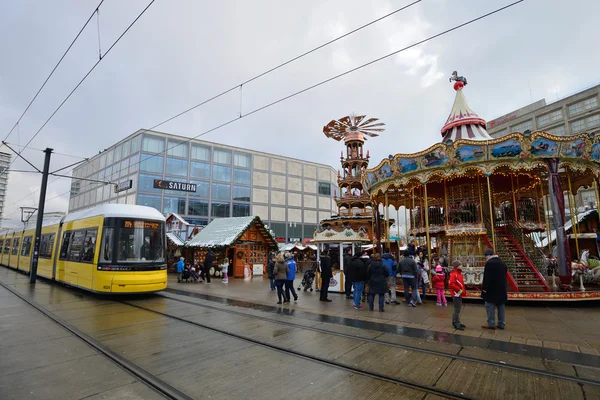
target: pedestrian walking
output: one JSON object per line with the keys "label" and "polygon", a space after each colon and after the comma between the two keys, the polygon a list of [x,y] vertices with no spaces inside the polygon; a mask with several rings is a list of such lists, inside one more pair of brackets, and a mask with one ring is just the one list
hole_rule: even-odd
{"label": "pedestrian walking", "polygon": [[278,300],[277,304],[288,303],[290,298],[287,298],[284,289],[285,284],[289,270],[283,254],[281,253],[277,255],[276,262],[274,266],[274,276],[277,292]]}
{"label": "pedestrian walking", "polygon": [[460,322],[460,315],[462,304],[462,300],[466,295],[466,289],[462,274],[462,263],[458,260],[454,260],[452,264],[453,270],[450,275],[449,282],[449,286],[451,293],[454,307],[452,323],[454,328],[458,330],[464,330],[466,326]]}
{"label": "pedestrian walking", "polygon": [[228,282],[228,277],[229,259],[226,257],[225,257],[222,264],[221,265],[221,271],[223,275],[223,278],[222,283],[227,284]]}
{"label": "pedestrian walking", "polygon": [[381,259],[384,265],[385,265],[389,272],[387,279],[388,290],[385,294],[385,303],[388,304],[392,303],[395,304],[399,304],[396,299],[396,281],[397,267],[397,263],[393,256],[390,254],[390,250],[386,248],[383,255]]}
{"label": "pedestrian walking", "polygon": [[178,282],[180,282],[182,281],[183,273],[185,268],[184,257],[180,257],[180,258],[176,265],[178,274]]}
{"label": "pedestrian walking", "polygon": [[350,248],[344,253],[343,260],[343,266],[345,282],[344,281],[345,291],[345,295],[346,299],[352,299],[352,282],[349,278],[347,273],[346,272],[347,266],[348,268],[350,264],[352,259]]}
{"label": "pedestrian walking", "polygon": [[203,281],[206,280],[207,284],[211,284],[210,273],[210,269],[214,260],[214,253],[210,250],[209,250],[205,257],[205,258],[203,266],[200,277]]}
{"label": "pedestrian walking", "polygon": [[[484,272],[481,297],[484,299],[487,316],[487,324],[481,326],[485,329],[494,329],[498,328],[503,330],[505,327],[505,305],[507,302],[507,281],[506,283],[507,268],[506,264],[496,255],[492,249],[487,249],[484,254],[486,258],[486,262]],[[498,321],[496,326],[496,309]]]}
{"label": "pedestrian walking", "polygon": [[320,301],[325,302],[331,302],[332,300],[328,299],[328,290],[331,278],[333,277],[331,262],[328,251],[327,249],[320,257],[321,282],[320,297]]}
{"label": "pedestrian walking", "polygon": [[[365,267],[365,271],[367,270],[370,265],[371,261],[371,259],[367,251],[364,251],[361,257],[362,262],[363,262]],[[363,290],[362,296],[361,297],[361,301],[366,304],[368,297],[367,292],[368,294],[368,276],[367,276]]]}
{"label": "pedestrian walking", "polygon": [[447,306],[447,302],[444,291],[445,275],[442,266],[438,265],[435,270],[435,274],[432,278],[432,282],[437,294],[437,301],[436,306],[443,306],[441,305]]}
{"label": "pedestrian walking", "polygon": [[[418,269],[416,262],[410,256],[410,252],[405,249],[403,258],[399,262],[398,272],[401,276],[403,280],[404,292],[407,306],[417,307],[416,306],[418,291],[417,285]],[[412,295],[410,291],[412,288]]]}
{"label": "pedestrian walking", "polygon": [[421,296],[423,301],[425,300],[426,292],[426,287],[430,284],[429,275],[430,268],[429,267],[429,263],[427,259],[424,255],[423,251],[419,251],[417,256],[415,260],[419,269],[419,282],[418,287],[420,287],[422,291]]}
{"label": "pedestrian walking", "polygon": [[389,272],[387,268],[380,259],[382,259],[381,254],[377,253],[373,255],[373,259],[368,267],[367,274],[369,281],[369,310],[374,311],[374,301],[375,295],[379,295],[379,311],[384,312],[384,306],[385,294],[387,291],[387,279],[389,275]]}
{"label": "pedestrian walking", "polygon": [[365,283],[368,279],[367,270],[367,266],[361,257],[357,254],[351,260],[348,266],[347,275],[351,279],[354,291],[353,298],[354,301],[353,306],[356,309],[361,309],[365,308],[361,305],[361,297],[363,293]]}
{"label": "pedestrian walking", "polygon": [[267,270],[268,278],[270,282],[270,290],[272,291],[276,290],[275,283],[274,274],[275,258],[275,254],[270,254],[269,256],[269,260],[267,266]]}
{"label": "pedestrian walking", "polygon": [[285,285],[286,298],[290,301],[290,294],[294,296],[294,301],[298,301],[298,296],[294,288],[294,281],[296,273],[297,266],[294,257],[291,253],[286,253],[285,256],[288,269]]}

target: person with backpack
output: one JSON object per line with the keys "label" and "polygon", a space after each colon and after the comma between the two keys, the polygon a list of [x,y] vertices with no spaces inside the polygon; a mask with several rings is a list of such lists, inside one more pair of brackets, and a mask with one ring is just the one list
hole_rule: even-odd
{"label": "person with backpack", "polygon": [[389,275],[387,279],[388,290],[385,295],[385,303],[388,304],[392,303],[395,304],[399,304],[396,299],[396,283],[397,265],[396,261],[392,255],[390,254],[390,250],[386,248],[383,255],[381,259],[383,263],[389,271]]}
{"label": "person with backpack", "polygon": [[289,253],[285,253],[286,263],[288,267],[288,270],[286,278],[285,287],[286,297],[290,302],[290,293],[294,296],[294,301],[298,301],[298,296],[295,291],[294,286],[294,282],[296,271],[296,267],[297,269],[296,263],[292,254],[288,252]]}

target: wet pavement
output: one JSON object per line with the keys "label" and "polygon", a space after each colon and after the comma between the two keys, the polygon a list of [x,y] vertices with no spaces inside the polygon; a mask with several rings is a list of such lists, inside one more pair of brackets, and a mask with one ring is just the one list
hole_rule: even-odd
{"label": "wet pavement", "polygon": [[[600,380],[600,370],[581,362],[585,354],[569,352],[580,357],[580,363],[575,365],[516,354],[509,354],[478,347],[465,347],[455,341],[443,341],[407,334],[420,329],[389,323],[390,319],[368,319],[348,316],[334,309],[348,304],[342,297],[329,304],[319,304],[316,293],[306,293],[297,304],[279,308],[270,301],[263,306],[254,302],[234,301],[223,293],[247,293],[251,289],[268,300],[273,296],[265,282],[232,281],[227,287],[217,282],[207,286],[189,284],[172,287],[209,293],[196,296],[178,295],[171,291],[164,294],[119,298],[97,296],[41,281],[31,289],[25,276],[0,267],[0,280],[121,356],[192,398],[289,399],[326,395],[332,399],[395,398],[436,399],[435,395],[394,383],[399,379],[475,398],[500,399],[524,397],[555,399],[589,399],[599,395],[598,385],[574,381],[578,376],[593,380]],[[55,328],[47,328],[48,338],[39,342],[34,352],[59,360],[58,353],[69,359],[77,353],[82,360],[94,357],[84,343],[77,345],[69,335]],[[133,379],[126,373],[115,372],[112,377],[102,377],[110,383],[102,388],[107,398],[136,398],[135,389],[151,390],[135,381],[122,382],[123,378]],[[45,379],[45,384],[52,386],[44,398],[84,398],[61,384],[70,376],[56,374]],[[36,357],[23,355],[0,364],[3,371],[37,370]],[[27,346],[28,341],[20,343],[17,323],[1,327],[11,346]],[[20,319],[34,325],[44,316],[15,297],[11,302],[21,301],[25,311]],[[461,354],[478,359],[523,366],[532,370],[519,370],[461,359]],[[0,398],[29,398],[24,391],[31,388],[23,377],[21,396]],[[13,315],[0,306],[0,322]],[[380,329],[383,325],[395,327],[396,331]],[[0,291],[0,299],[11,298]],[[309,307],[314,301],[321,310]],[[78,382],[72,380],[71,385],[77,388]],[[410,311],[426,310],[425,306]],[[124,387],[132,393],[127,397]],[[546,373],[560,374],[561,378]]]}

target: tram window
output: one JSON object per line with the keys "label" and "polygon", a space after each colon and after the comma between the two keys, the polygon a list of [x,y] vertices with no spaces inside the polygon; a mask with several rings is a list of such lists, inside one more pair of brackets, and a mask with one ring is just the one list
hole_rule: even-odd
{"label": "tram window", "polygon": [[64,232],[63,237],[60,253],[60,259],[67,259],[68,250],[70,242],[72,232],[71,231],[68,231]]}
{"label": "tram window", "polygon": [[117,248],[117,261],[137,262],[141,261],[164,262],[164,233],[162,225],[156,224],[156,227],[148,227],[120,228],[119,232]]}
{"label": "tram window", "polygon": [[112,254],[113,242],[114,232],[114,228],[104,228],[103,233],[103,237],[100,252],[101,250],[99,261],[103,261],[112,262],[113,259]]}
{"label": "tram window", "polygon": [[11,239],[7,239],[5,243],[4,249],[3,250],[4,254],[8,254],[9,252],[11,241]]}
{"label": "tram window", "polygon": [[18,253],[19,246],[20,240],[20,238],[16,238],[13,240],[12,255],[17,255]]}
{"label": "tram window", "polygon": [[93,230],[88,230],[85,232],[85,236],[83,244],[83,249],[81,261],[84,262],[94,262],[94,257],[97,238],[97,230],[95,229]]}
{"label": "tram window", "polygon": [[46,234],[42,235],[40,242],[39,256],[45,258],[51,258],[54,245],[55,233],[51,233],[53,234]]}
{"label": "tram window", "polygon": [[3,248],[4,244],[4,240],[0,240],[0,252]]}
{"label": "tram window", "polygon": [[32,236],[28,236],[23,238],[23,242],[21,250],[21,256],[29,257],[31,245],[32,237]]}
{"label": "tram window", "polygon": [[74,231],[71,236],[71,239],[67,254],[67,260],[72,261],[76,261],[76,262],[80,261],[81,256],[83,247],[84,231]]}

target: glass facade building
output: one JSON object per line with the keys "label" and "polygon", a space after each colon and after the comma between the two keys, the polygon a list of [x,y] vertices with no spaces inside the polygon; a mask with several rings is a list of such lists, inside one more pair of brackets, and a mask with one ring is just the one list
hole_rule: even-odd
{"label": "glass facade building", "polygon": [[[337,173],[331,166],[203,141],[195,140],[158,132],[141,130],[107,149],[73,171],[73,177],[104,180],[114,183],[132,181],[132,188],[118,193],[114,193],[114,186],[72,179],[69,212],[105,203],[134,204],[154,207],[164,214],[177,213],[193,224],[205,225],[215,218],[256,215],[269,225],[279,239],[289,241],[311,237],[320,220],[329,217],[337,211],[333,197],[337,190]],[[196,184],[196,191],[192,193],[154,188],[154,179]]]}

